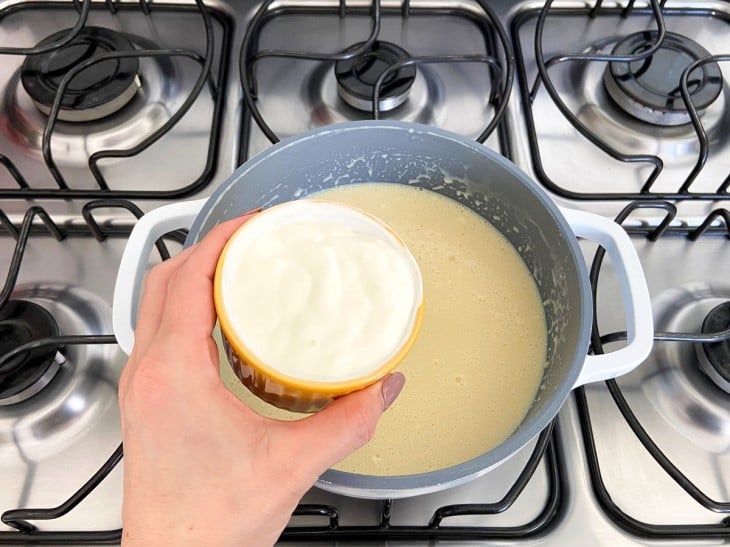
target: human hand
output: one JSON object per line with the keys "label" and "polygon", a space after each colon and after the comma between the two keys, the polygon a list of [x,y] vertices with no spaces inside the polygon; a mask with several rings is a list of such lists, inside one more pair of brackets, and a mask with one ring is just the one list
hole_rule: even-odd
{"label": "human hand", "polygon": [[140,306],[134,347],[120,380],[119,391],[124,452],[123,546],[145,545],[272,545],[279,536],[299,500],[325,470],[367,442],[372,436],[381,413],[394,401],[403,386],[404,376],[398,372],[365,389],[340,398],[315,415],[291,423],[264,418],[251,410],[226,389],[219,375],[218,350],[211,334],[216,321],[213,299],[213,278],[218,256],[234,230],[249,218],[250,214],[217,226],[201,242],[154,268],[147,277]]}

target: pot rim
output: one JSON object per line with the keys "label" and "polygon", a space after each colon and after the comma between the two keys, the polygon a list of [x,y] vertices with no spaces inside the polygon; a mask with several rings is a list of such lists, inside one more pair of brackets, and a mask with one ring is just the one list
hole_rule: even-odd
{"label": "pot rim", "polygon": [[478,142],[442,129],[415,123],[398,121],[365,120],[320,127],[283,140],[252,158],[242,165],[214,191],[194,221],[185,243],[185,248],[196,242],[209,214],[225,196],[229,188],[263,162],[271,161],[291,148],[312,139],[320,139],[355,131],[391,130],[434,137],[453,142],[476,154],[495,162],[528,189],[552,217],[565,241],[577,275],[581,300],[579,336],[571,362],[550,399],[539,412],[524,420],[508,438],[491,450],[462,463],[441,469],[418,474],[389,476],[364,475],[330,469],[321,476],[316,485],[326,490],[352,496],[372,498],[389,498],[406,497],[441,490],[462,484],[485,473],[507,459],[526,445],[543,430],[558,413],[572,390],[582,370],[587,352],[592,321],[592,296],[587,269],[575,235],[567,220],[543,188],[512,162]]}

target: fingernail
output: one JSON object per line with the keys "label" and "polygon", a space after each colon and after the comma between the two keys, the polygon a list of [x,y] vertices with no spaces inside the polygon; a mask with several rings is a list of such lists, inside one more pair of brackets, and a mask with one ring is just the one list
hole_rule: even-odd
{"label": "fingernail", "polygon": [[263,209],[263,207],[260,207],[253,209],[242,214],[241,216],[246,216],[261,212]]}
{"label": "fingernail", "polygon": [[386,377],[382,385],[382,395],[384,403],[384,410],[387,410],[393,403],[401,392],[405,382],[405,376],[399,372],[395,372]]}

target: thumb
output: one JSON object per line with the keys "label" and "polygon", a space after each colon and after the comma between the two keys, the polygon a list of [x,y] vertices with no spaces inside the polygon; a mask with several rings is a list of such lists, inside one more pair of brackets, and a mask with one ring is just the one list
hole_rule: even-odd
{"label": "thumb", "polygon": [[374,434],[378,422],[382,414],[395,400],[403,388],[405,378],[402,373],[396,372],[387,376],[380,381],[366,388],[338,398],[321,411],[297,423],[297,434],[301,436],[302,442],[301,446],[307,446],[308,463],[314,466],[312,470],[317,476],[368,442]]}

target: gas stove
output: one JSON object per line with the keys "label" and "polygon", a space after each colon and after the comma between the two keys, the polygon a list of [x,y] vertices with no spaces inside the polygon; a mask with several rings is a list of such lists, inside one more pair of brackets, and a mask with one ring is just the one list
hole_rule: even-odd
{"label": "gas stove", "polygon": [[[123,464],[116,387],[125,359],[111,332],[111,304],[114,280],[126,239],[139,215],[164,203],[208,196],[239,165],[279,140],[318,126],[368,118],[405,120],[438,126],[474,138],[509,158],[540,183],[558,204],[614,217],[631,235],[643,266],[652,298],[657,338],[650,358],[620,379],[576,389],[551,427],[501,467],[468,484],[438,493],[401,500],[359,500],[312,489],[303,499],[280,542],[319,545],[376,543],[425,544],[624,545],[689,545],[730,543],[730,281],[730,168],[727,132],[730,3],[697,1],[601,2],[474,0],[195,2],[105,1],[0,2],[0,326],[0,544],[83,544],[119,542]],[[610,262],[591,244],[581,242],[596,291],[593,353],[621,347],[626,327]],[[179,251],[185,234],[176,231],[159,240],[149,266]]]}

